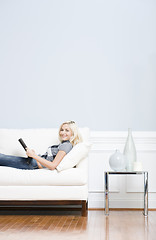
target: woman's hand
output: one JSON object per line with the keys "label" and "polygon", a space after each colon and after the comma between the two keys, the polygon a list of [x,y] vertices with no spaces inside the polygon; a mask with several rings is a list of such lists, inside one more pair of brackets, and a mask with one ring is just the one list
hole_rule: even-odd
{"label": "woman's hand", "polygon": [[34,150],[32,149],[27,148],[26,151],[27,156],[33,158],[34,158],[34,157],[36,154]]}

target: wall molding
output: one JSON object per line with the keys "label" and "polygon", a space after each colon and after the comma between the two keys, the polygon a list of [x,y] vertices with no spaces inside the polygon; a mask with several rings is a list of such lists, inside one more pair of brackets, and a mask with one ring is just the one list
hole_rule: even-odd
{"label": "wall molding", "polygon": [[[128,133],[126,132],[112,132],[96,131],[92,131],[91,133],[90,140],[92,144],[92,148],[91,151],[108,151],[108,152],[112,151],[112,146],[114,145],[117,147],[122,148],[125,144]],[[136,147],[138,151],[152,151],[156,152],[156,132],[138,132],[134,131],[132,133]]]}

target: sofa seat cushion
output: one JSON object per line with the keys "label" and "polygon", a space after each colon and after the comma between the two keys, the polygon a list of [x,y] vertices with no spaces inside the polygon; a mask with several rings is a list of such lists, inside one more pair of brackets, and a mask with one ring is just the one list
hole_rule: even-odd
{"label": "sofa seat cushion", "polygon": [[61,172],[56,171],[58,170],[54,170],[52,171],[47,169],[27,170],[15,169],[17,168],[3,167],[1,165],[0,170],[0,186],[52,186],[79,186],[87,184],[87,178],[86,173],[82,169],[76,168],[68,169]]}

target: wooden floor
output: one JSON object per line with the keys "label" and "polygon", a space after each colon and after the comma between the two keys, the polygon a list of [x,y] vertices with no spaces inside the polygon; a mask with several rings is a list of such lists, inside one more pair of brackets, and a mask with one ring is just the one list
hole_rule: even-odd
{"label": "wooden floor", "polygon": [[30,211],[22,212],[0,212],[0,240],[44,240],[48,240],[52,239],[57,240],[68,240],[66,239],[75,240],[81,239],[98,240],[156,240],[156,211],[150,211],[148,217],[144,217],[141,211],[110,211],[110,216],[105,216],[103,211],[95,211],[88,210],[88,217],[82,217],[79,213],[73,212],[35,212]]}

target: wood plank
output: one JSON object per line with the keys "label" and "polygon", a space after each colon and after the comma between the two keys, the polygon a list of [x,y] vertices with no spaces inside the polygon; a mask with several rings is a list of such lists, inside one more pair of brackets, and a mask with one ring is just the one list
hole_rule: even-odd
{"label": "wood plank", "polygon": [[0,215],[0,239],[5,240],[15,239],[18,240],[24,239],[43,240],[50,240],[52,237],[58,240],[75,239],[79,239],[83,240],[87,239],[92,240],[98,239],[99,240],[112,240],[116,239],[120,240],[127,239],[133,240],[137,239],[138,240],[147,239],[154,240],[156,233],[156,211],[149,211],[148,217],[144,217],[141,211],[111,211],[109,216],[105,216],[104,211],[92,211],[88,210],[88,216],[85,218],[77,214],[70,212],[61,212],[58,216],[56,212],[54,215],[40,215],[40,211],[34,215],[32,211],[28,211],[28,215],[11,215],[13,212],[8,215]]}

